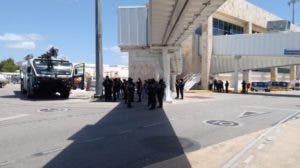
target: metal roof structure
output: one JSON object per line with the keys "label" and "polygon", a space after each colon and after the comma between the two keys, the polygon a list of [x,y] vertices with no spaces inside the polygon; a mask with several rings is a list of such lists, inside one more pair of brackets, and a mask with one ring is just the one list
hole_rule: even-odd
{"label": "metal roof structure", "polygon": [[155,46],[178,45],[187,37],[191,35],[201,24],[203,22],[210,16],[222,5],[227,1],[225,0],[150,0],[150,18],[151,32],[150,30],[151,45]]}

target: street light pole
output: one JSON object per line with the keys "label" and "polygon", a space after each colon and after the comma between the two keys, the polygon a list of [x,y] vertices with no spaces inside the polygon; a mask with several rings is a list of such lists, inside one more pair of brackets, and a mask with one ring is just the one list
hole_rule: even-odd
{"label": "street light pole", "polygon": [[292,24],[295,24],[295,5],[298,1],[299,3],[299,0],[289,0],[288,4],[291,5],[292,5]]}
{"label": "street light pole", "polygon": [[96,59],[96,88],[95,97],[99,97],[102,95],[102,91],[103,87],[102,88],[103,76],[103,60],[102,41],[102,0],[95,0],[95,7],[96,7],[95,11],[96,25],[95,23],[96,29],[96,55],[95,53]]}

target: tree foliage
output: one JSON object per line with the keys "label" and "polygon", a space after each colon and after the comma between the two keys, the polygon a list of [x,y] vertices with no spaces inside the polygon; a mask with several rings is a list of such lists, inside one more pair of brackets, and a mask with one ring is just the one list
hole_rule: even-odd
{"label": "tree foliage", "polygon": [[14,72],[19,69],[19,66],[15,64],[14,60],[11,58],[9,58],[0,62],[0,71],[3,72]]}

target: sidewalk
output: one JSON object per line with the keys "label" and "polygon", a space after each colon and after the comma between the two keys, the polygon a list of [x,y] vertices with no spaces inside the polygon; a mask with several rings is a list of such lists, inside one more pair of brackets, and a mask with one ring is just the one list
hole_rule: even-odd
{"label": "sidewalk", "polygon": [[[233,167],[236,168],[293,168],[300,167],[300,119],[296,120],[292,120],[283,124],[272,132],[260,142],[255,144],[250,150],[243,155]],[[184,168],[188,166],[182,165],[182,160],[188,159],[191,167],[194,168],[222,168],[231,158],[235,156],[249,144],[267,130],[262,130],[260,131],[239,137],[208,147],[168,160],[145,167],[148,168]]]}
{"label": "sidewalk", "polygon": [[284,124],[279,128],[268,138],[262,143],[257,146],[249,152],[248,156],[247,156],[238,164],[237,168],[293,168],[300,167],[300,120],[293,120],[289,122]]}

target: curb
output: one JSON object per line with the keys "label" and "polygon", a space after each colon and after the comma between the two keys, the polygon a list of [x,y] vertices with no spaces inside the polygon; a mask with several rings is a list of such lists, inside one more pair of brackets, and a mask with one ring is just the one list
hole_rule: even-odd
{"label": "curb", "polygon": [[285,123],[296,116],[299,115],[300,112],[298,111],[295,113],[290,115],[279,122],[275,125],[264,132],[258,137],[251,142],[242,150],[234,156],[226,163],[221,167],[224,168],[232,168],[236,166],[243,156],[245,156],[250,149],[251,149],[256,145],[264,138],[268,136],[270,134],[276,129],[282,125],[284,123]]}

